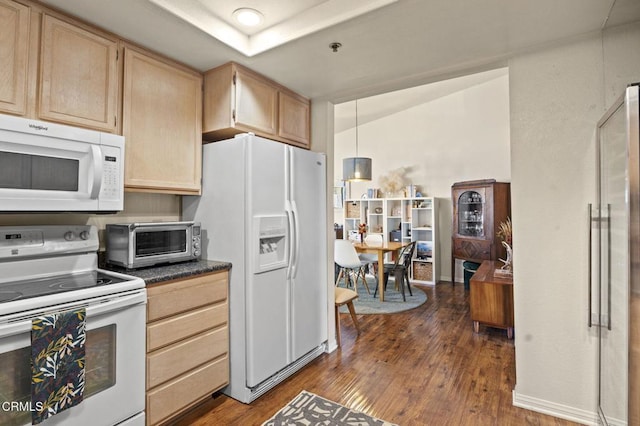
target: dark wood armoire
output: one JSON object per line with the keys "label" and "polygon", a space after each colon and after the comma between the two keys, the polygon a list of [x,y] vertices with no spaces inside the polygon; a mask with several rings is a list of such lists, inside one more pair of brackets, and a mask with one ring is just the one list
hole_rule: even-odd
{"label": "dark wood armoire", "polygon": [[459,259],[481,263],[485,260],[497,260],[506,256],[506,251],[496,233],[501,222],[506,221],[510,214],[510,183],[498,182],[492,179],[453,183],[452,188],[452,196],[453,212],[451,281],[455,284],[455,260]]}

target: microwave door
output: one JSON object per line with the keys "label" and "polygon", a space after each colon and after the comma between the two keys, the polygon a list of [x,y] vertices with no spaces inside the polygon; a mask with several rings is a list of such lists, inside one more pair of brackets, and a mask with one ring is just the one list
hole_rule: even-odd
{"label": "microwave door", "polygon": [[4,211],[83,211],[96,210],[103,178],[102,150],[100,145],[77,142],[43,136],[29,135],[29,144],[0,140],[0,198]]}

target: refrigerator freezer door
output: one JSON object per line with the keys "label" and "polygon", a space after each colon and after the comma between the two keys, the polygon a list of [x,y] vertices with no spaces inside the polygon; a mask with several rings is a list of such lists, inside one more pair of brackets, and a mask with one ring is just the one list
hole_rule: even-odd
{"label": "refrigerator freezer door", "polygon": [[[245,271],[246,277],[246,361],[247,365],[246,380],[247,387],[253,387],[288,365],[289,341],[289,309],[290,301],[286,276],[288,262],[284,262],[280,268],[262,272],[255,262],[251,262],[252,266]],[[258,248],[260,230],[254,218],[284,216],[286,184],[285,177],[285,145],[252,136],[247,143],[247,170],[248,186],[245,200],[249,216],[246,222],[251,228],[246,242],[247,258],[251,259]]]}
{"label": "refrigerator freezer door", "polygon": [[296,148],[288,147],[288,175],[290,176],[289,195],[293,212],[295,233],[292,238],[294,263],[291,267],[291,298],[293,302],[291,306],[291,336],[292,344],[291,361],[295,361],[327,340],[327,269],[326,246],[327,235],[326,212],[326,168],[324,155]]}

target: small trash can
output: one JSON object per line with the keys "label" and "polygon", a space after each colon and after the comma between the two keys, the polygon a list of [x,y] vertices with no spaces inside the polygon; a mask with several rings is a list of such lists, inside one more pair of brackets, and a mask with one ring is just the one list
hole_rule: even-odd
{"label": "small trash can", "polygon": [[469,290],[470,286],[470,280],[473,275],[480,265],[479,263],[469,261],[465,261],[463,262],[464,274],[464,286],[465,290]]}

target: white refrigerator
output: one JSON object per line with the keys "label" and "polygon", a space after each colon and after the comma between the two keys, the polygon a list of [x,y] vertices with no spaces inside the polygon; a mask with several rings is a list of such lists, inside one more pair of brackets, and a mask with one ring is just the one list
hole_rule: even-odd
{"label": "white refrigerator", "polygon": [[201,222],[203,258],[231,261],[229,297],[230,369],[230,384],[223,392],[244,403],[251,402],[326,351],[327,333],[327,285],[326,160],[325,155],[293,147],[249,134],[243,134],[231,139],[203,145],[202,196],[183,196],[183,218]]}

